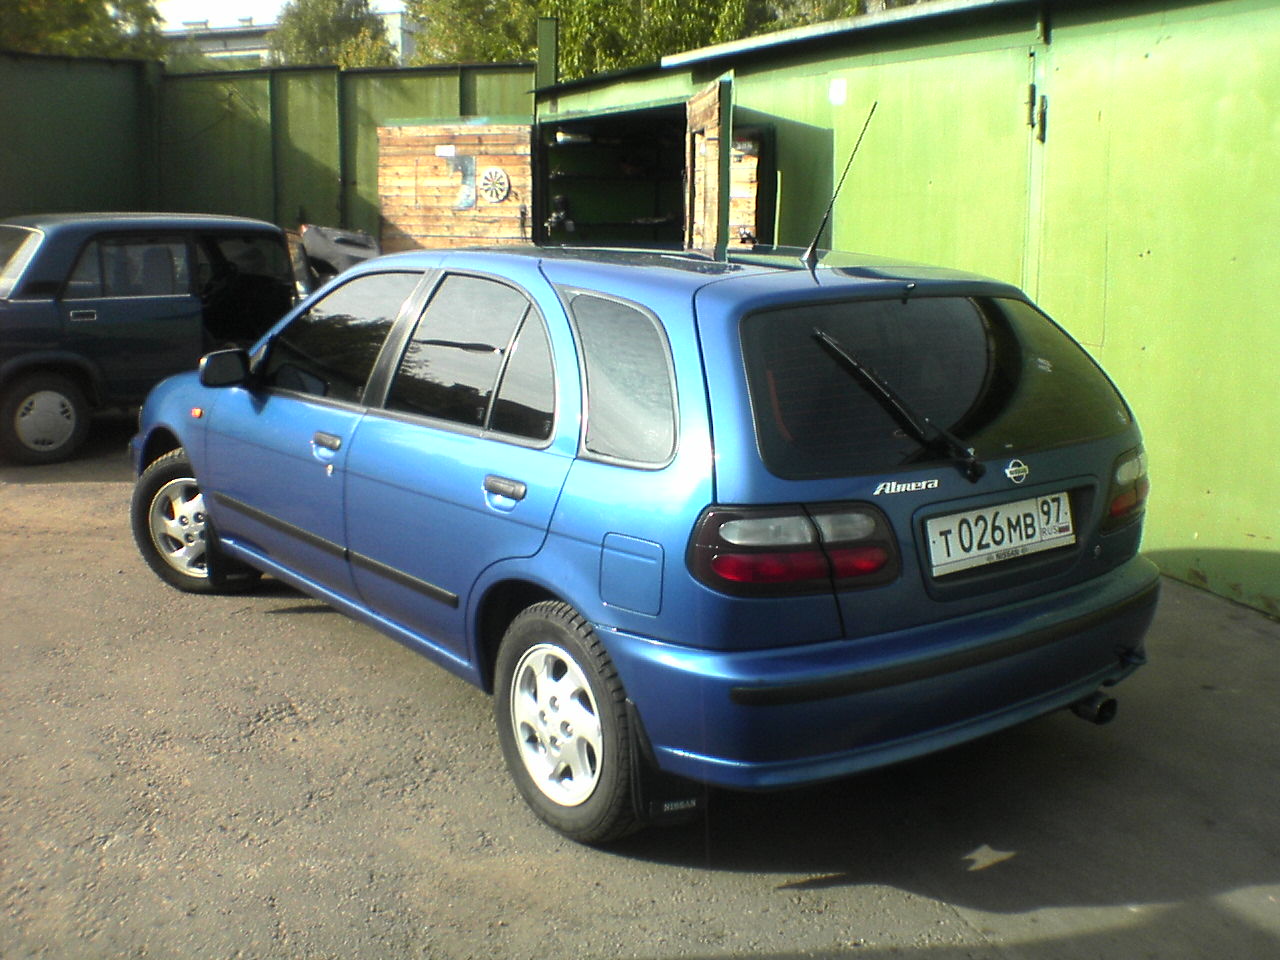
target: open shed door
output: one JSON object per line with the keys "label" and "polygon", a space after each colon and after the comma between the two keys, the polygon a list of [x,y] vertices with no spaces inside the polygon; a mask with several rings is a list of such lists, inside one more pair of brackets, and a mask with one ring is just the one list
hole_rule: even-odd
{"label": "open shed door", "polygon": [[690,98],[686,105],[687,125],[686,149],[685,246],[689,249],[700,250],[717,259],[724,259],[728,240],[729,218],[732,109],[732,79],[723,76]]}

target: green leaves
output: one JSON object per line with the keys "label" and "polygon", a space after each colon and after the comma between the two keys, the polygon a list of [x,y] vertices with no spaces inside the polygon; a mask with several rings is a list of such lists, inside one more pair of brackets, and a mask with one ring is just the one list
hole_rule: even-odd
{"label": "green leaves", "polygon": [[535,59],[537,17],[560,18],[560,75],[566,80],[657,62],[662,56],[770,31],[916,2],[912,0],[405,0],[406,12],[422,25],[414,63],[502,62]]}
{"label": "green leaves", "polygon": [[278,62],[289,65],[335,64],[344,68],[395,65],[396,57],[380,18],[371,11],[368,0],[290,0],[281,11],[277,28],[271,37],[272,55]]}
{"label": "green leaves", "polygon": [[32,53],[78,56],[160,58],[164,46],[159,31],[159,16],[151,0],[6,0],[0,7],[0,48]]}

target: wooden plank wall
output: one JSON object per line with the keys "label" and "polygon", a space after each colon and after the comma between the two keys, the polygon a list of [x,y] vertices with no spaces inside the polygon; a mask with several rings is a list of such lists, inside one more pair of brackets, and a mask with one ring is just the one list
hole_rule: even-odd
{"label": "wooden plank wall", "polygon": [[[438,125],[379,127],[378,188],[382,219],[381,240],[383,251],[530,242],[532,222],[531,129],[528,125],[508,124],[488,125],[450,124]],[[500,168],[510,183],[510,193],[496,203],[485,197],[481,188],[486,172]]]}

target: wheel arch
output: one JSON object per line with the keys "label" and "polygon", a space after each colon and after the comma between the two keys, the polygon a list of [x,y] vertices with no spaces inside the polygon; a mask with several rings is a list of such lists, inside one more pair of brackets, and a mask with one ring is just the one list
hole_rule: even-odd
{"label": "wheel arch", "polygon": [[140,454],[136,469],[137,473],[141,474],[149,465],[162,456],[184,446],[175,433],[166,427],[157,427],[148,434],[140,449]]}
{"label": "wheel arch", "polygon": [[486,590],[478,605],[475,621],[475,662],[478,684],[486,693],[493,694],[495,667],[498,650],[509,625],[522,611],[535,604],[546,600],[569,602],[545,586],[529,580],[512,578],[494,583]]}
{"label": "wheel arch", "polygon": [[91,409],[102,405],[104,397],[102,375],[90,361],[78,355],[52,351],[27,353],[17,357],[0,367],[0,389],[4,389],[17,380],[35,374],[51,374],[66,377],[81,389]]}

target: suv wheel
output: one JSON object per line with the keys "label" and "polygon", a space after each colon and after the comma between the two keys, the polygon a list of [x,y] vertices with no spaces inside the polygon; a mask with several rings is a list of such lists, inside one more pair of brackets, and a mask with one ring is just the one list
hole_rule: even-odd
{"label": "suv wheel", "polygon": [[89,410],[85,394],[73,381],[62,375],[51,373],[36,373],[22,377],[5,389],[0,397],[0,451],[11,460],[31,464],[51,463],[69,458],[85,440],[89,426]]}
{"label": "suv wheel", "polygon": [[144,559],[154,572],[169,584],[185,591],[197,593],[236,592],[252,586],[260,576],[260,572],[221,555],[207,515],[202,494],[184,450],[178,449],[162,456],[149,465],[136,483],[131,502],[131,522],[134,538]]}
{"label": "suv wheel", "polygon": [[528,804],[540,818],[567,837],[587,844],[613,840],[639,828],[631,799],[632,749],[622,684],[604,648],[586,621],[563,602],[548,601],[531,606],[516,617],[506,632],[496,660],[495,711],[499,737],[508,769]]}

